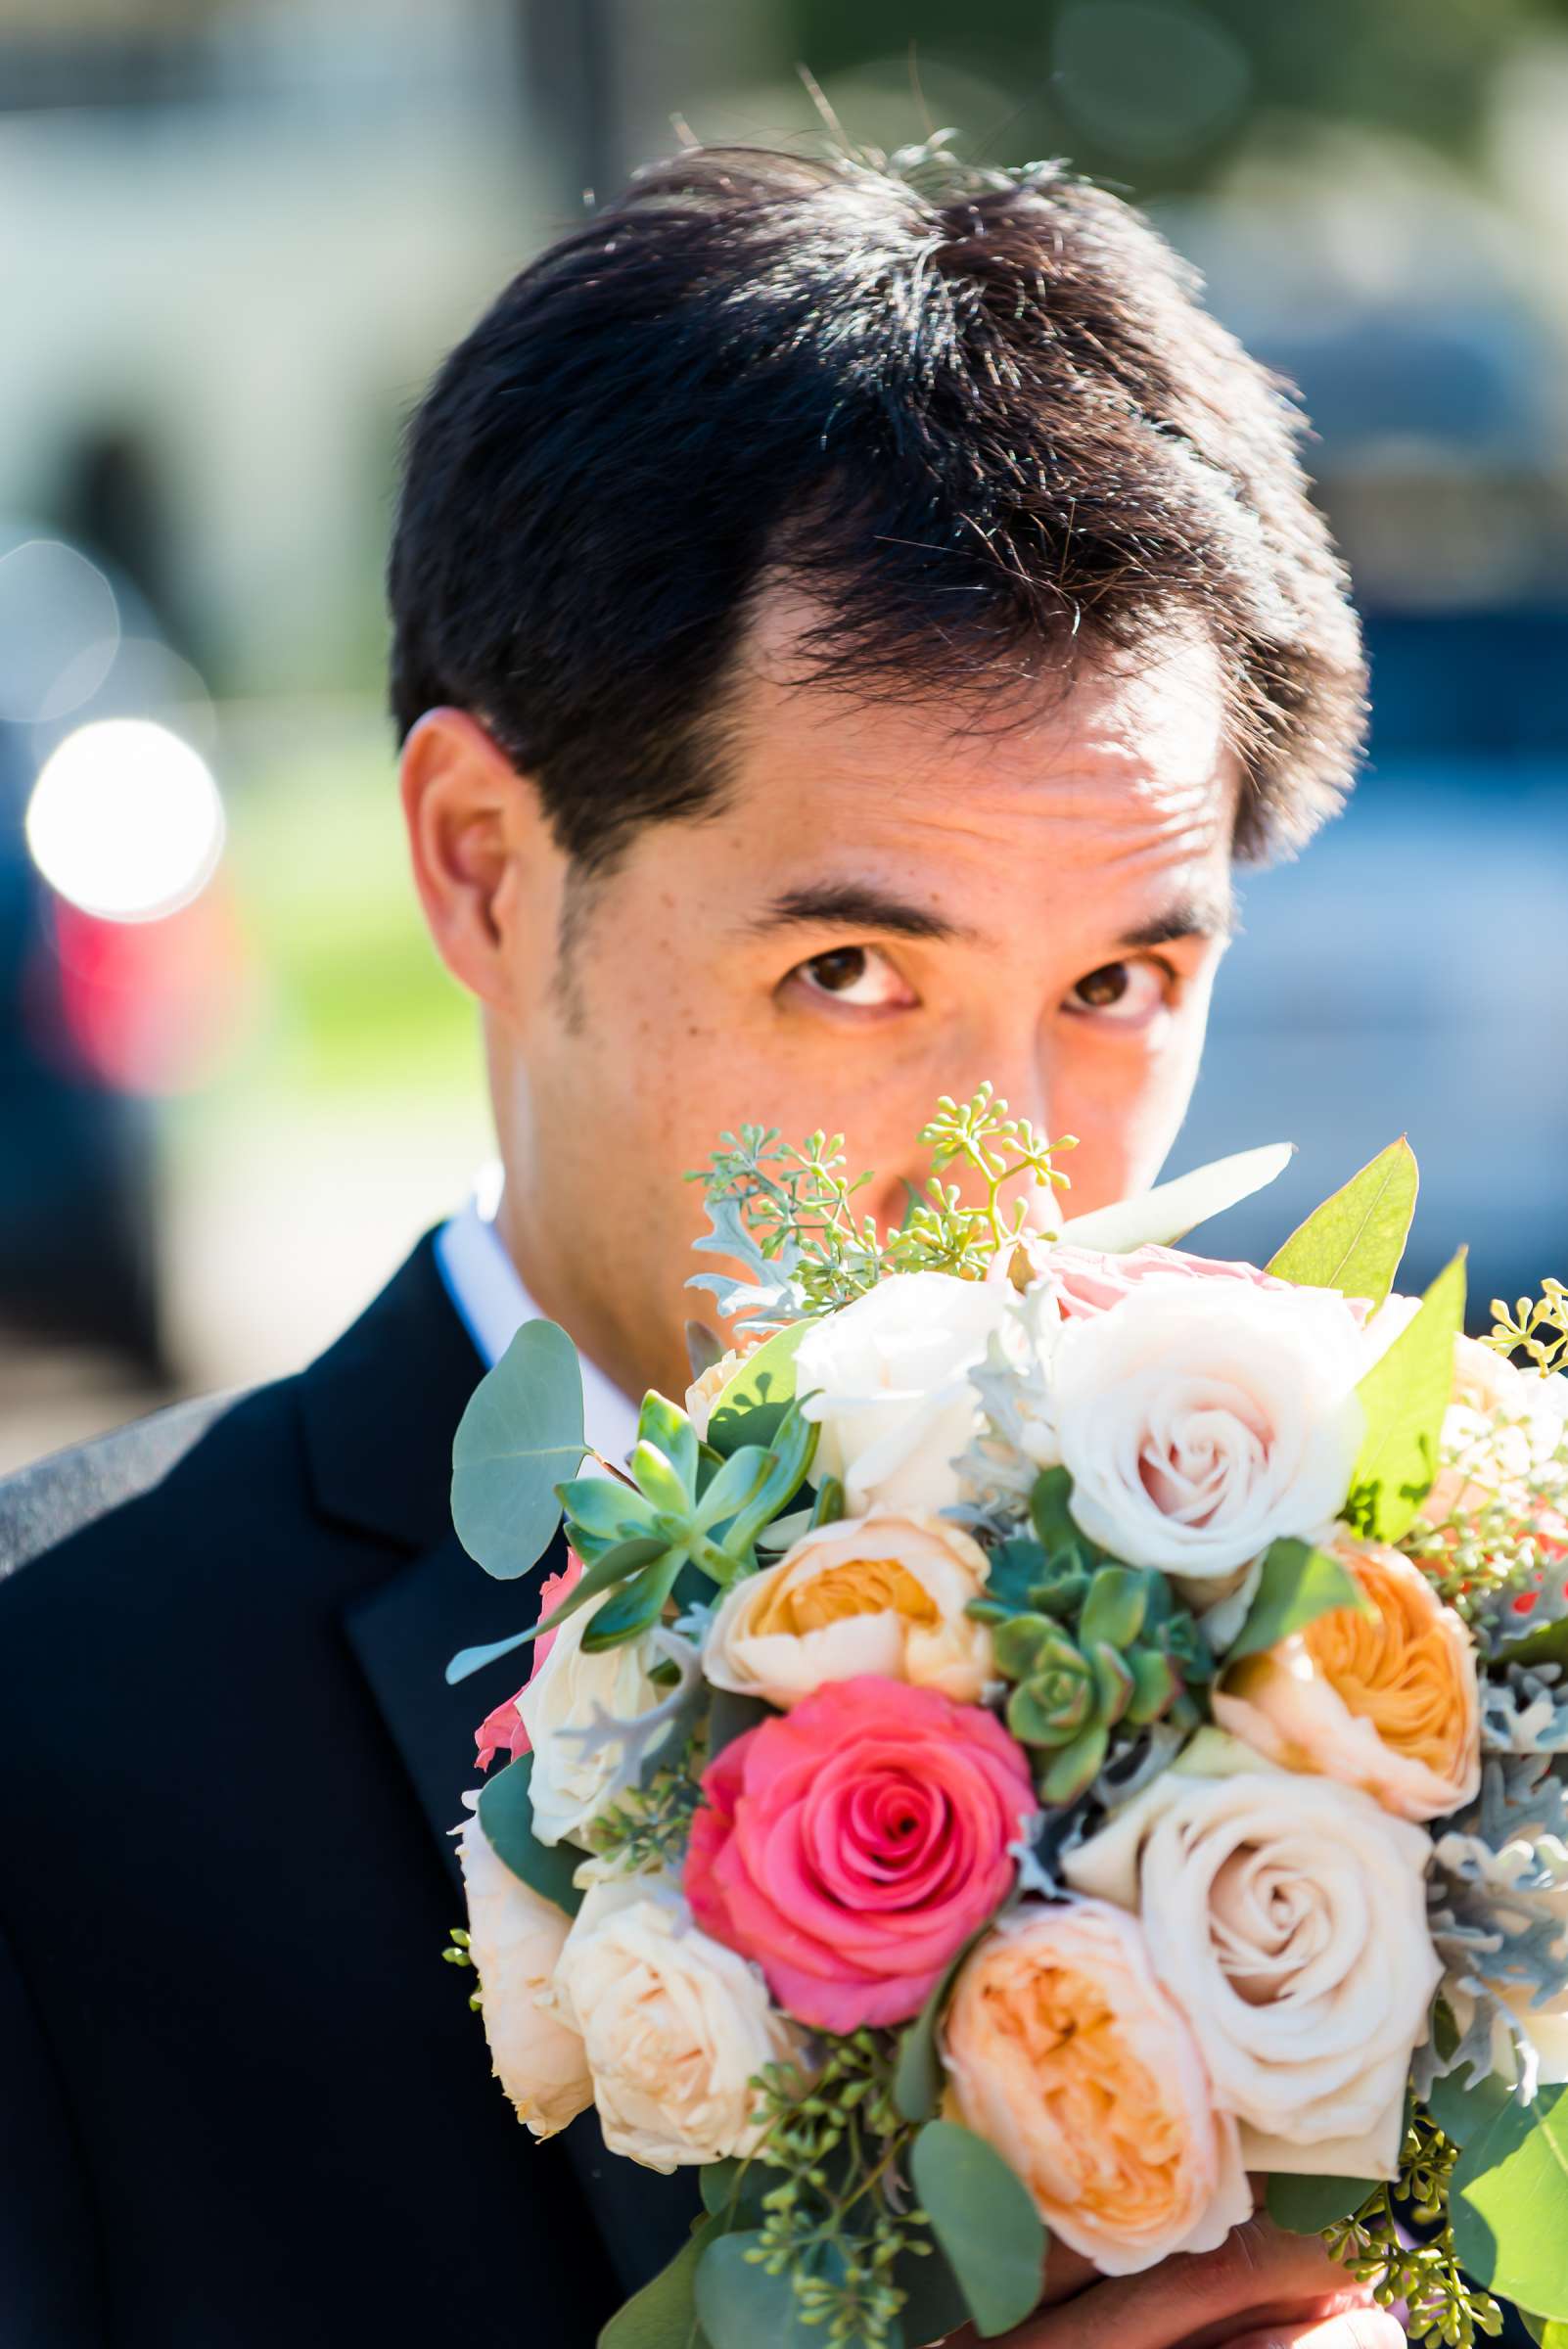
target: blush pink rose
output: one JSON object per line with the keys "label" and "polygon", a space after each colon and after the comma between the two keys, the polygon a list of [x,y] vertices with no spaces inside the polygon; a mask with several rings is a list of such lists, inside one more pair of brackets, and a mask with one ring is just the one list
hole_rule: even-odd
{"label": "blush pink rose", "polygon": [[997,1907],[1013,1884],[1017,1865],[1008,1848],[1027,1832],[1037,1802],[1025,1753],[990,1712],[898,1681],[862,1676],[828,1684],[784,1716],[766,1721],[729,1744],[706,1772],[685,1871],[685,1890],[696,1920],[711,1936],[758,1962],[776,2000],[802,2023],[837,2034],[901,2022],[917,2013],[953,1956]]}
{"label": "blush pink rose", "polygon": [[[1215,1260],[1151,1242],[1124,1254],[1107,1253],[1066,1242],[1038,1245],[1031,1255],[1036,1275],[1045,1279],[1054,1292],[1064,1320],[1089,1319],[1111,1309],[1147,1281],[1168,1279],[1217,1281],[1274,1290],[1294,1286],[1246,1262]],[[1366,1300],[1345,1300],[1358,1321],[1364,1321],[1370,1309]]]}
{"label": "blush pink rose", "polygon": [[1171,1278],[1238,1281],[1265,1288],[1282,1288],[1289,1285],[1248,1264],[1209,1259],[1150,1242],[1125,1254],[1110,1254],[1065,1242],[1038,1250],[1036,1265],[1054,1289],[1064,1319],[1087,1318],[1111,1309],[1146,1280]]}
{"label": "blush pink rose", "polygon": [[[511,1759],[531,1750],[530,1735],[518,1709],[522,1689],[491,1711],[476,1731],[479,1770],[486,1773],[498,1750],[506,1749]],[[567,1566],[557,1574],[546,1577],[541,1587],[539,1620],[547,1616],[571,1594],[583,1572],[581,1559],[569,1549]],[[534,1640],[530,1681],[542,1668],[557,1635],[552,1631]]]}

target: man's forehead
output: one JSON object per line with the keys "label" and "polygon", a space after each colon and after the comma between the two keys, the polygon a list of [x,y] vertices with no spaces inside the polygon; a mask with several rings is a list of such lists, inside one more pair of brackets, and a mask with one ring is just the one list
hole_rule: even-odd
{"label": "man's forehead", "polygon": [[745,772],[761,775],[799,761],[799,782],[857,778],[990,796],[1049,786],[1068,813],[1074,796],[1095,798],[1102,820],[1116,813],[1108,800],[1124,801],[1130,821],[1152,797],[1213,791],[1237,779],[1227,734],[1228,702],[1219,657],[1208,633],[1194,624],[1174,625],[1133,652],[1085,642],[1042,646],[1030,664],[1000,662],[992,677],[969,678],[961,690],[881,679],[858,692],[852,671],[828,679],[812,675],[801,649],[821,620],[805,598],[777,593],[763,598],[739,661],[726,713],[731,756]]}

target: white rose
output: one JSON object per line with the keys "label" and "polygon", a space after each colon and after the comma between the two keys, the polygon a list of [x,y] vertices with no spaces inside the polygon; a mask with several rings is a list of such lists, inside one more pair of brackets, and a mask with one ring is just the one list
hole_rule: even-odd
{"label": "white rose", "polygon": [[1083,1532],[1130,1565],[1159,1568],[1194,1582],[1228,1576],[1284,1535],[1310,1541],[1326,1539],[1345,1500],[1363,1426],[1355,1387],[1366,1364],[1366,1344],[1345,1301],[1328,1292],[1149,1282],[1104,1313],[1067,1325],[1055,1356],[1057,1443],[1073,1480],[1072,1511]]}
{"label": "white rose", "polygon": [[990,1631],[965,1613],[969,1602],[982,1596],[990,1570],[987,1555],[969,1536],[940,1518],[880,1507],[804,1535],[776,1565],[741,1580],[726,1593],[711,1626],[704,1650],[704,1671],[712,1683],[788,1708],[829,1681],[870,1674],[939,1690],[958,1703],[978,1703],[992,1670]]}
{"label": "white rose", "polygon": [[556,1634],[542,1665],[516,1701],[533,1752],[530,1791],[535,1837],[547,1846],[578,1836],[612,1793],[623,1755],[623,1743],[612,1735],[577,1736],[575,1732],[594,1729],[604,1719],[630,1724],[660,1703],[667,1693],[650,1677],[659,1652],[647,1636],[596,1653],[582,1650],[582,1637],[597,1608],[589,1606],[571,1616]]}
{"label": "white rose", "polygon": [[930,1271],[894,1276],[809,1329],[796,1352],[796,1382],[805,1414],[822,1429],[814,1473],[843,1481],[850,1515],[862,1516],[874,1501],[901,1509],[936,1513],[959,1499],[960,1481],[954,1462],[969,1448],[977,1426],[978,1399],[968,1374],[983,1361],[990,1336],[1004,1329],[1015,1293],[1003,1282],[978,1282]]}
{"label": "white rose", "polygon": [[467,1898],[471,1955],[483,1996],[481,2012],[495,2073],[520,2117],[539,2140],[554,2135],[593,2101],[583,2039],[549,2009],[550,1984],[572,1921],[565,1912],[513,1874],[494,1851],[472,1814],[460,1830],[459,1851]]}
{"label": "white rose", "polygon": [[773,2007],[760,1970],[699,1930],[674,1882],[655,1874],[618,1878],[590,1887],[561,1952],[554,1975],[555,2008],[582,2035],[605,2142],[610,2149],[660,2171],[749,2153],[759,2141],[753,2080],[768,2063],[800,2061],[803,2044],[793,2026]]}
{"label": "white rose", "polygon": [[1425,1879],[1431,1842],[1419,1827],[1389,1816],[1360,1789],[1276,1770],[1216,1731],[1203,1738],[1200,1764],[1227,1773],[1200,1778],[1178,1767],[1164,1774],[1062,1864],[1071,1886],[1139,1912],[1156,1970],[1193,2027],[1220,2105],[1240,2119],[1249,2169],[1390,2177],[1397,2173],[1407,2077],[1441,1970],[1426,1922]]}

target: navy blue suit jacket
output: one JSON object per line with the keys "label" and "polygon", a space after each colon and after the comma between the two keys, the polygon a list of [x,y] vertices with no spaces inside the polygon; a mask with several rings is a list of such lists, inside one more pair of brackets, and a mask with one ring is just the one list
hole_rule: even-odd
{"label": "navy blue suit jacket", "polygon": [[0,2343],[43,2349],[352,2349],[463,2341],[478,2349],[580,2349],[620,2299],[679,2249],[696,2204],[689,2173],[667,2181],[606,2156],[591,2113],[543,2146],[521,2129],[493,2078],[465,1974],[440,1962],[461,1907],[450,1830],[475,1775],[473,1727],[517,1677],[515,1658],[452,1691],[441,1669],[458,1646],[497,1638],[530,1620],[538,1585],[499,1586],[467,1560],[450,1528],[451,1437],[483,1367],[442,1287],[428,1238],[348,1334],[300,1376],[237,1397],[181,1405],[0,1484]]}

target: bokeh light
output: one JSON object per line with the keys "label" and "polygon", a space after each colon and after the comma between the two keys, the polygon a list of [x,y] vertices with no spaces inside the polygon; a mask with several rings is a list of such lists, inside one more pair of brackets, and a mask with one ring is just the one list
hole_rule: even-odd
{"label": "bokeh light", "polygon": [[25,827],[28,847],[42,876],[69,903],[102,919],[136,922],[158,919],[192,901],[210,878],[221,856],[225,828],[221,799],[209,768],[195,749],[165,727],[146,719],[111,719],[81,727],[66,737],[44,764],[29,800]]}
{"label": "bokeh light", "polygon": [[96,692],[108,674],[119,645],[120,625],[115,594],[102,572],[73,548],[60,541],[31,537],[0,553],[0,720],[30,723],[63,719]]}

